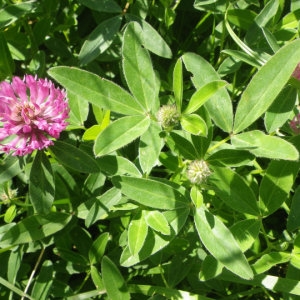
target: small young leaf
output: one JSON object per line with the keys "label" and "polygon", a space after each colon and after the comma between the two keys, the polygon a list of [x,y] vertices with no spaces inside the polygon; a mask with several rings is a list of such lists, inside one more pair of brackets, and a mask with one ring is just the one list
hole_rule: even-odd
{"label": "small young leaf", "polygon": [[208,129],[206,124],[205,122],[199,115],[195,114],[185,114],[181,116],[180,122],[183,129],[184,130],[194,135],[198,135],[206,137],[208,133]]}
{"label": "small young leaf", "polygon": [[[209,114],[214,121],[216,125],[226,132],[232,132],[233,114],[232,102],[230,97],[225,88],[222,88],[209,99],[204,105],[207,110],[208,110]],[[193,74],[192,79],[193,83],[197,90],[201,88],[206,84],[212,81],[221,80],[218,74],[210,64],[200,56],[193,53],[187,53],[182,56],[186,69]]]}
{"label": "small young leaf", "polygon": [[145,211],[145,220],[148,226],[152,228],[152,229],[161,233],[164,235],[170,235],[171,233],[170,226],[165,216],[160,212],[156,210],[152,210],[154,211]]}
{"label": "small young leaf", "polygon": [[99,157],[110,153],[128,144],[140,136],[149,128],[150,124],[150,120],[148,117],[140,116],[127,116],[117,120],[112,123],[101,132],[96,139],[94,146],[94,154]]}
{"label": "small young leaf", "polygon": [[219,80],[215,80],[217,81],[212,81],[207,83],[197,90],[192,96],[186,108],[183,113],[186,114],[190,114],[196,111],[197,110],[208,100],[216,93],[218,92],[220,88],[224,87],[227,83],[225,81]]}
{"label": "small young leaf", "polygon": [[232,136],[231,141],[233,146],[237,149],[243,150],[247,150],[253,154],[258,157],[263,157],[273,159],[277,159],[290,160],[294,161],[298,159],[299,155],[298,151],[292,144],[285,140],[281,138],[264,134],[263,131],[255,130],[235,135]]}
{"label": "small young leaf", "polygon": [[109,298],[112,299],[117,299],[128,300],[130,299],[130,295],[125,281],[121,273],[115,264],[106,256],[104,256],[102,260],[101,266],[101,270],[103,282]]}
{"label": "small young leaf", "polygon": [[15,218],[17,213],[17,209],[16,205],[12,204],[14,205],[9,206],[9,208],[5,211],[4,218],[5,223],[11,223],[14,219]]}
{"label": "small young leaf", "polygon": [[249,280],[253,278],[253,273],[250,267],[248,262],[228,228],[216,217],[202,207],[197,209],[194,217],[196,229],[203,244],[209,252],[229,270],[242,278]]}
{"label": "small young leaf", "polygon": [[129,249],[132,255],[134,256],[138,255],[138,254],[144,245],[148,231],[148,227],[144,216],[143,213],[139,213],[134,216],[134,217],[129,224],[128,229],[128,243]]}
{"label": "small young leaf", "polygon": [[182,62],[182,58],[179,58],[176,63],[174,67],[173,74],[173,89],[175,100],[176,106],[178,111],[180,112],[181,110],[182,105],[183,89],[183,77]]}
{"label": "small young leaf", "polygon": [[40,214],[46,214],[50,211],[54,198],[55,191],[55,187],[54,178],[51,165],[48,158],[43,151],[38,151],[35,157],[33,162],[29,180],[29,191],[30,199],[36,212]]}

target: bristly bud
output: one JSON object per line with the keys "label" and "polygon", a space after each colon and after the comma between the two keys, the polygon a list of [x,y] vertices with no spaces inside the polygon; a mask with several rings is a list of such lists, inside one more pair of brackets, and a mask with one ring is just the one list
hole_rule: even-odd
{"label": "bristly bud", "polygon": [[300,132],[300,114],[297,114],[290,122],[290,127],[295,134],[299,134]]}
{"label": "bristly bud", "polygon": [[207,163],[203,160],[194,160],[188,165],[187,172],[187,176],[191,183],[197,185],[199,185],[205,182],[207,178],[211,173]]}
{"label": "bristly bud", "polygon": [[179,114],[175,105],[171,104],[172,105],[165,105],[161,107],[160,108],[157,114],[157,119],[161,126],[166,129],[171,128],[178,124],[180,115]]}

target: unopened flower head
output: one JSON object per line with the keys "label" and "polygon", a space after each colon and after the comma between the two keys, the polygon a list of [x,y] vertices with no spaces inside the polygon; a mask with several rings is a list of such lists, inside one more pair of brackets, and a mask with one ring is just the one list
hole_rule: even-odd
{"label": "unopened flower head", "polygon": [[297,114],[290,122],[290,127],[293,131],[295,134],[299,134],[300,132],[300,114]]}
{"label": "unopened flower head", "polygon": [[178,124],[179,118],[180,117],[178,112],[176,106],[171,104],[172,105],[164,105],[161,107],[160,108],[157,114],[157,119],[163,128],[170,128]]}
{"label": "unopened flower head", "polygon": [[65,91],[58,88],[49,80],[45,79],[39,79],[30,75],[26,75],[23,80],[18,77],[13,77],[11,84],[5,81],[0,83],[0,151],[14,154],[12,155],[22,156],[30,153],[36,149],[40,150],[53,144],[52,138],[59,138],[61,132],[65,129],[68,124],[66,120],[69,116],[69,107]]}
{"label": "unopened flower head", "polygon": [[300,62],[296,67],[292,74],[293,77],[299,80],[300,80]]}
{"label": "unopened flower head", "polygon": [[194,160],[188,165],[187,172],[187,176],[191,183],[194,184],[199,185],[204,182],[205,182],[207,178],[211,173],[211,172],[207,164],[204,160]]}

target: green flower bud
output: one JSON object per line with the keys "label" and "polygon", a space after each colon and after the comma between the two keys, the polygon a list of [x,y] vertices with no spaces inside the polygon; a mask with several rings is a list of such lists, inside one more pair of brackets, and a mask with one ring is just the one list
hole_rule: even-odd
{"label": "green flower bud", "polygon": [[192,184],[199,185],[204,182],[205,182],[207,178],[211,173],[207,163],[203,160],[193,160],[188,166],[186,175]]}
{"label": "green flower bud", "polygon": [[180,115],[179,114],[175,105],[165,105],[161,107],[160,108],[157,114],[157,119],[163,128],[171,128],[178,124]]}

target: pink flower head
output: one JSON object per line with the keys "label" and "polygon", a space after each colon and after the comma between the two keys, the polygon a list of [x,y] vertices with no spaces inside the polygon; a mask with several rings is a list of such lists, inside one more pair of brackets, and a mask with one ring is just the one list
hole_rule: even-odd
{"label": "pink flower head", "polygon": [[292,75],[295,79],[300,80],[300,62],[296,67],[292,74]]}
{"label": "pink flower head", "polygon": [[300,132],[300,114],[297,114],[290,122],[290,127],[293,131],[295,134],[299,134]]}
{"label": "pink flower head", "polygon": [[13,77],[11,84],[5,81],[0,83],[0,150],[8,153],[12,152],[13,155],[22,156],[30,153],[36,149],[40,150],[53,144],[52,138],[59,138],[61,132],[65,129],[68,124],[66,120],[69,116],[69,109],[68,102],[65,91],[55,87],[51,81],[46,79],[39,79],[30,75],[26,75],[23,80],[18,77]]}

